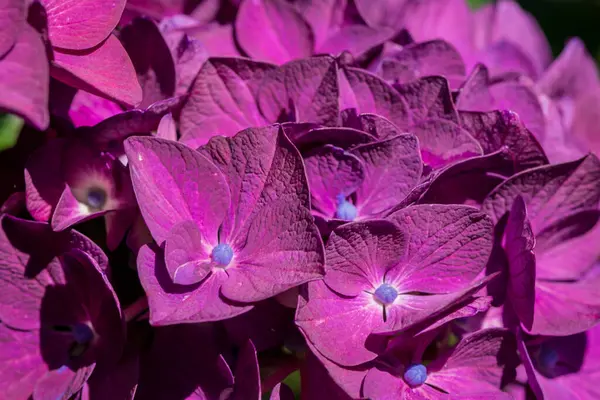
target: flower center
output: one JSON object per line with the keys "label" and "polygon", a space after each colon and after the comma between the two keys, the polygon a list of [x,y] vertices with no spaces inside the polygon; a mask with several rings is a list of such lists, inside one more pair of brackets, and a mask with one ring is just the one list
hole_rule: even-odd
{"label": "flower center", "polygon": [[383,283],[375,290],[374,297],[378,302],[384,305],[390,305],[395,301],[398,296],[398,291],[392,286],[386,283]]}
{"label": "flower center", "polygon": [[102,209],[106,205],[107,196],[106,192],[102,189],[98,188],[91,188],[87,194],[87,203],[90,208],[98,210]]}
{"label": "flower center", "polygon": [[408,367],[404,373],[403,377],[406,383],[413,388],[422,385],[427,379],[427,371],[426,367],[422,364],[413,364]]}
{"label": "flower center", "polygon": [[94,337],[94,333],[89,325],[84,323],[77,323],[71,327],[73,337],[77,343],[82,344],[87,344],[92,341],[93,337]]}
{"label": "flower center", "polygon": [[348,221],[352,221],[356,218],[357,214],[357,210],[355,206],[351,203],[345,199],[344,195],[337,195],[337,204],[336,215],[335,213],[336,218]]}
{"label": "flower center", "polygon": [[222,266],[227,266],[231,261],[234,255],[233,250],[228,244],[221,243],[214,247],[211,254],[211,257],[214,262]]}
{"label": "flower center", "polygon": [[559,361],[560,357],[557,351],[550,347],[542,345],[538,357],[538,361],[539,365],[544,372],[549,375],[553,375]]}

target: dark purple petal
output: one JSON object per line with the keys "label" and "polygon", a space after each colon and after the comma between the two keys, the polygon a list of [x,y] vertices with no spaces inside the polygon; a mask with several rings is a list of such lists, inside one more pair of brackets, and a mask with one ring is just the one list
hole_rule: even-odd
{"label": "dark purple petal", "polygon": [[235,400],[260,400],[261,396],[260,377],[259,365],[258,364],[256,349],[251,341],[248,341],[241,349],[237,361],[235,369],[234,387],[232,395],[228,399]]}
{"label": "dark purple petal", "polygon": [[[394,86],[404,99],[408,105],[412,123],[416,123],[423,120],[430,119],[445,119],[459,124],[458,114],[455,108],[448,82],[445,78],[436,76],[422,78],[415,81],[404,84],[399,84]],[[406,128],[398,121],[390,120],[401,128]]]}
{"label": "dark purple petal", "polygon": [[269,399],[272,400],[294,400],[295,398],[293,393],[291,389],[286,385],[282,383],[279,383],[274,387],[272,391]]}

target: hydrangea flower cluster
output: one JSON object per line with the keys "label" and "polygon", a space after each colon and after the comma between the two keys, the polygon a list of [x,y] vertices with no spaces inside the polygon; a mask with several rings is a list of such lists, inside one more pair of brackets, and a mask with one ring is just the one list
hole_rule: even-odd
{"label": "hydrangea flower cluster", "polygon": [[0,108],[27,122],[16,147],[2,154],[0,195],[0,397],[4,399],[178,400],[301,399],[595,399],[600,398],[600,261],[600,136],[595,125],[600,112],[600,82],[597,68],[580,40],[572,39],[555,61],[536,21],[512,0],[500,0],[474,11],[462,0],[112,0],[0,0]]}

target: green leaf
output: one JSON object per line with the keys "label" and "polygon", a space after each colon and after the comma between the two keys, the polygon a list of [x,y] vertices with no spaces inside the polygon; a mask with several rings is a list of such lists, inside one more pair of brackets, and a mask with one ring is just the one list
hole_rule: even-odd
{"label": "green leaf", "polygon": [[20,133],[24,123],[23,119],[17,116],[10,114],[0,115],[0,151],[6,150],[13,147],[17,142]]}
{"label": "green leaf", "polygon": [[468,2],[471,8],[475,9],[480,7],[484,5],[485,4],[490,2],[490,0],[468,0]]}

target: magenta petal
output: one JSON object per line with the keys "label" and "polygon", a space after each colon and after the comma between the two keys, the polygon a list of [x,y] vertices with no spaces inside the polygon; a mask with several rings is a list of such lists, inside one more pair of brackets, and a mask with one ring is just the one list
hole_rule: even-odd
{"label": "magenta petal", "polygon": [[351,194],[362,184],[364,177],[363,165],[361,160],[352,154],[341,149],[330,145],[318,148],[306,155],[304,159],[308,181],[311,190],[312,208],[328,216],[334,216],[337,205],[337,196],[341,195],[345,198]]}
{"label": "magenta petal", "polygon": [[484,269],[492,249],[493,239],[493,223],[487,215],[472,207],[457,205],[418,205],[402,209],[390,215],[389,219],[407,232],[410,232],[407,256],[403,263],[389,272],[390,279],[402,280],[402,290],[430,293],[448,293],[465,287]]}
{"label": "magenta petal", "polygon": [[538,233],[536,240],[537,275],[539,279],[556,280],[578,280],[591,270],[600,257],[600,251],[594,246],[588,244],[596,242],[600,236],[600,211],[593,209],[579,212],[566,217],[555,224]]}
{"label": "magenta petal", "polygon": [[325,53],[337,55],[341,54],[345,51],[351,53],[354,57],[359,59],[369,53],[369,51],[384,43],[395,35],[394,29],[376,29],[360,24],[354,24],[352,25],[345,25],[330,36],[321,45],[317,47],[317,53]]}
{"label": "magenta petal", "polygon": [[362,159],[365,173],[365,177],[363,183],[356,193],[356,203],[358,214],[363,217],[376,216],[389,210],[401,202],[417,184],[421,176],[423,168],[417,137],[409,134],[399,136],[370,144],[364,144],[353,149],[352,153]]}
{"label": "magenta petal", "polygon": [[150,311],[150,323],[154,326],[159,326],[183,323],[202,322],[226,319],[230,318],[250,310],[253,306],[243,306],[231,304],[220,297],[220,287],[228,279],[224,271],[215,271],[199,285],[185,286],[174,284],[169,275],[162,256],[162,252],[158,253],[149,246],[144,246],[139,250],[137,262],[138,271],[142,285],[147,294]]}
{"label": "magenta petal", "polygon": [[55,50],[51,73],[53,77],[60,80],[69,85],[98,94],[128,105],[138,105],[142,99],[142,90],[136,76],[135,70],[127,53],[119,41],[114,35],[110,35],[105,41],[92,49],[79,52],[66,52]]}
{"label": "magenta petal", "polygon": [[533,250],[535,246],[535,239],[528,219],[526,206],[522,197],[518,196],[515,200],[511,209],[505,231],[504,247],[508,258],[509,272],[507,295],[522,324],[529,330],[532,329],[535,298],[536,262],[536,257]]}
{"label": "magenta petal", "polygon": [[340,28],[344,21],[344,15],[347,5],[347,0],[322,0],[317,2],[310,0],[300,0],[293,3],[295,8],[311,26],[313,32],[315,37],[315,48],[317,48],[329,37],[330,33]]}
{"label": "magenta petal", "polygon": [[505,40],[515,44],[532,60],[537,74],[540,74],[547,66],[550,62],[552,56],[550,47],[543,32],[532,15],[522,9],[516,1],[510,0],[487,5],[479,10],[475,13],[475,23],[477,28],[489,41],[496,42]]}
{"label": "magenta petal", "polygon": [[229,193],[225,179],[216,166],[201,154],[183,145],[161,139],[144,137],[134,137],[126,140],[125,148],[129,161],[133,185],[142,214],[153,236],[158,243],[163,243],[169,232],[177,223],[190,220],[196,222],[203,236],[211,243],[217,243],[216,235],[219,227],[224,218],[230,202]]}
{"label": "magenta petal", "polygon": [[383,59],[379,68],[382,77],[387,81],[394,83],[405,83],[422,77],[435,75],[444,76],[448,79],[452,88],[458,88],[466,76],[465,66],[461,56],[452,45],[442,40],[434,40],[420,43],[411,44],[394,53],[387,56]]}
{"label": "magenta petal", "polygon": [[79,0],[75,1],[63,0],[41,0],[48,17],[48,28],[49,38],[53,46],[64,49],[79,50],[87,49],[95,46],[108,37],[116,26],[125,7],[126,0],[118,0],[104,3],[99,3],[93,0]]}
{"label": "magenta petal", "polygon": [[371,113],[383,116],[400,127],[403,128],[407,126],[412,117],[409,113],[407,102],[394,88],[377,76],[361,69],[349,67],[345,67],[339,71],[340,93],[340,109],[355,109],[357,114],[364,113]]}
{"label": "magenta petal", "polygon": [[497,398],[480,395],[489,392],[502,394],[500,389],[504,368],[514,368],[518,362],[516,354],[516,340],[513,333],[507,330],[491,328],[479,331],[465,336],[456,347],[440,371],[432,373],[427,382],[452,394],[474,394],[480,396],[475,398]]}
{"label": "magenta petal", "polygon": [[365,291],[371,292],[384,282],[384,277],[387,271],[392,268],[403,260],[406,252],[407,236],[397,226],[392,223],[382,220],[371,220],[371,221],[347,224],[335,230],[330,237],[327,244],[326,255],[327,262],[326,267],[325,283],[332,289],[345,296],[356,296]]}
{"label": "magenta petal", "polygon": [[376,7],[368,0],[356,0],[355,2],[358,12],[368,25],[376,28],[387,27],[398,28],[402,21],[403,13],[406,9],[407,0],[388,0],[380,1]]}
{"label": "magenta petal", "polygon": [[450,121],[432,119],[417,124],[410,128],[411,133],[415,134],[419,140],[422,158],[424,163],[434,169],[438,169],[444,166],[461,160],[484,154],[478,141],[465,129]]}
{"label": "magenta petal", "polygon": [[0,24],[3,28],[0,34],[0,57],[10,50],[17,40],[24,26],[26,15],[26,2],[23,0],[2,0],[0,3]]}
{"label": "magenta petal", "polygon": [[[435,76],[431,76],[403,84],[397,84],[393,86],[400,94],[408,105],[411,118],[410,122],[413,123],[428,119],[445,119],[459,124],[458,114],[455,108],[449,84],[446,78]],[[400,121],[390,120],[401,128],[407,128]]]}
{"label": "magenta petal", "polygon": [[63,369],[49,371],[41,379],[37,381],[33,394],[35,399],[48,400],[70,398],[78,393],[94,370],[94,363],[92,365],[73,371],[65,366]]}
{"label": "magenta petal", "polygon": [[532,328],[527,331],[533,334],[564,336],[582,332],[597,324],[600,320],[600,287],[597,281],[591,280],[575,282],[563,282],[541,281],[536,281],[534,319]]}
{"label": "magenta petal", "polygon": [[310,122],[330,126],[338,126],[339,110],[338,97],[340,92],[337,79],[337,68],[335,60],[329,56],[319,56],[290,62],[266,74],[259,90],[258,99],[259,108],[266,119],[270,122],[280,121],[283,116],[285,121],[293,121]]}
{"label": "magenta petal", "polygon": [[[375,359],[378,354],[365,347],[367,338],[372,331],[383,324],[383,308],[372,300],[372,295],[362,292],[358,296],[353,298],[341,297],[333,292],[321,281],[315,281],[308,284],[308,301],[301,296],[296,317],[296,323],[309,342],[322,354],[329,359],[344,366],[354,366]],[[350,325],[353,329],[347,330]]]}
{"label": "magenta petal", "polygon": [[570,97],[575,98],[583,94],[593,88],[598,86],[600,82],[597,67],[594,60],[585,48],[585,44],[579,38],[574,38],[569,41],[559,56],[544,73],[537,84],[537,88],[543,93],[547,95],[551,98]]}
{"label": "magenta petal", "polygon": [[165,242],[165,261],[169,274],[172,278],[174,283],[181,285],[190,285],[200,282],[211,272],[212,268],[216,266],[212,261],[210,257],[210,252],[216,243],[208,243],[201,233],[197,225],[192,221],[183,221],[174,226],[169,233]]}
{"label": "magenta petal", "polygon": [[169,113],[164,115],[161,119],[156,133],[156,137],[164,139],[173,141],[177,141],[177,126],[175,121],[171,113]]}
{"label": "magenta petal", "polygon": [[1,80],[0,87],[3,95],[0,101],[0,107],[22,116],[40,130],[45,130],[49,123],[48,103],[49,89],[49,68],[44,45],[38,33],[26,24],[20,32],[14,45],[10,51],[0,59],[0,75],[12,78]]}
{"label": "magenta petal", "polygon": [[243,0],[240,5],[235,25],[237,38],[242,48],[250,57],[260,60],[281,64],[291,60],[311,56],[314,45],[314,37],[310,26],[294,8],[285,2],[274,0]]}
{"label": "magenta petal", "polygon": [[575,212],[595,207],[600,200],[600,188],[597,183],[600,178],[600,162],[595,155],[588,156],[572,162],[539,167],[524,171],[511,177],[495,189],[485,200],[482,209],[490,214],[498,222],[510,208],[514,200],[519,193],[523,196],[527,207],[534,233],[537,233],[561,219]]}
{"label": "magenta petal", "polygon": [[231,136],[247,127],[267,125],[267,122],[259,112],[256,100],[260,83],[267,72],[273,70],[274,66],[270,64],[238,58],[210,58],[202,67],[193,85],[188,99],[181,112],[181,128],[182,140],[194,139],[195,143],[204,144],[214,135]]}
{"label": "magenta petal", "polygon": [[539,73],[532,61],[520,48],[518,43],[504,40],[490,44],[478,55],[478,61],[485,65],[490,69],[490,73],[494,78],[508,73],[516,73],[527,76],[533,79],[537,78]]}
{"label": "magenta petal", "polygon": [[241,302],[254,302],[266,299],[306,282],[319,279],[323,276],[324,252],[321,238],[310,211],[282,198],[279,202],[271,201],[268,207],[264,207],[256,211],[246,224],[244,236],[237,236],[231,247],[236,248],[243,247],[235,257],[235,265],[226,269],[228,277],[222,288],[222,295],[231,300]]}

